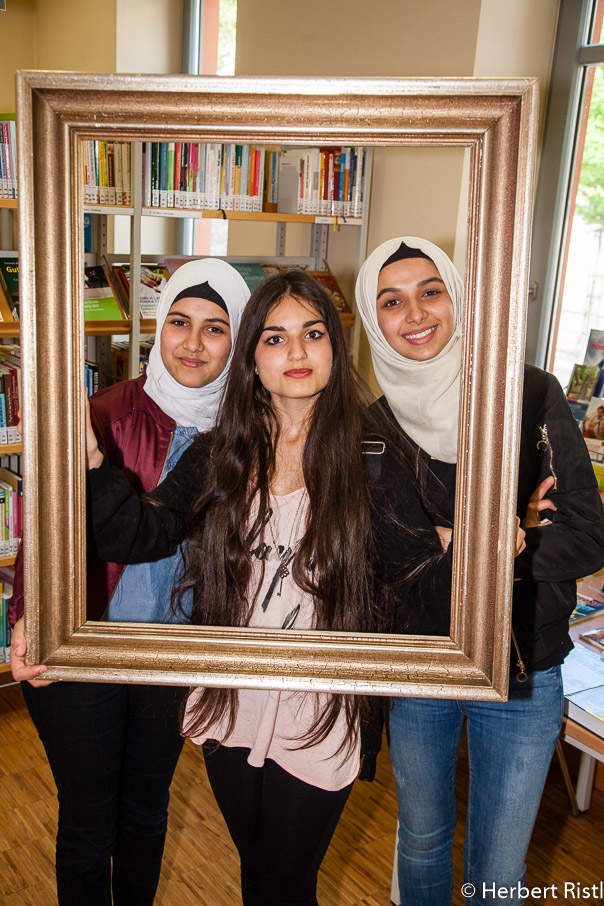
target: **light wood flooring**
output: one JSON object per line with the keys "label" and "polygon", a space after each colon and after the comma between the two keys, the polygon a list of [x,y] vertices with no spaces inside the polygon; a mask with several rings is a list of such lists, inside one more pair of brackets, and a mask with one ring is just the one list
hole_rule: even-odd
{"label": "light wood flooring", "polygon": [[[53,780],[43,751],[27,712],[18,686],[0,688],[0,906],[56,906],[53,863],[56,805]],[[172,786],[169,832],[156,906],[239,906],[238,859],[207,784],[201,752],[187,741]],[[386,751],[380,756],[377,780],[373,784],[357,783],[339,825],[319,877],[319,901],[322,906],[388,906],[396,814],[392,776]],[[600,897],[563,898],[563,885],[568,880],[591,886],[604,876],[604,793],[595,790],[591,810],[575,820],[571,815],[557,762],[553,763],[528,858],[527,886],[558,885],[558,896],[526,901],[529,906],[546,903],[601,903]],[[461,795],[459,823],[454,852],[456,876],[455,906],[464,903],[460,894],[464,809]],[[460,791],[466,787],[467,772],[463,757],[460,763]]]}

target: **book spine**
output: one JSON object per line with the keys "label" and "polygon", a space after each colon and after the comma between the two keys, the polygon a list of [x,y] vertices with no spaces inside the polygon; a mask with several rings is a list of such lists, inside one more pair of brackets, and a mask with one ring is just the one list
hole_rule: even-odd
{"label": "book spine", "polygon": [[5,122],[0,122],[0,198],[4,198],[8,197],[8,184],[6,172],[6,153],[4,131]]}
{"label": "book spine", "polygon": [[115,179],[115,202],[119,207],[124,205],[123,173],[122,156],[122,142],[114,142],[114,157]]}
{"label": "book spine", "polygon": [[160,201],[160,207],[165,208],[167,207],[167,190],[168,168],[168,148],[167,143],[163,142],[159,143],[160,151],[160,164],[159,179]]}
{"label": "book spine", "polygon": [[222,168],[222,155],[223,149],[221,143],[215,143],[214,147],[215,149],[214,170],[212,200],[213,200],[212,208],[216,210],[220,209],[220,183]]}
{"label": "book spine", "polygon": [[319,173],[319,200],[317,213],[321,215],[325,215],[328,213],[326,205],[327,205],[328,193],[328,169],[327,160],[329,152],[321,148],[319,151],[320,158]]}
{"label": "book spine", "polygon": [[189,161],[188,176],[187,195],[188,209],[195,209],[195,202],[194,198],[196,178],[197,168],[197,161],[196,156],[197,144],[192,142],[189,145]]}
{"label": "book spine", "polygon": [[166,207],[170,208],[174,208],[175,204],[174,170],[175,146],[175,142],[169,142],[167,145],[167,194]]}
{"label": "book spine", "polygon": [[261,212],[262,208],[264,193],[265,170],[266,148],[264,147],[259,148],[260,154],[260,158],[258,170],[258,184],[255,202],[255,206],[254,210],[257,212]]}
{"label": "book spine", "polygon": [[10,198],[16,197],[13,194],[13,173],[10,149],[9,122],[2,122],[3,144],[4,159],[5,163],[4,167],[5,179],[5,197]]}
{"label": "book spine", "polygon": [[202,210],[204,206],[204,185],[205,181],[206,151],[204,143],[197,143],[196,148],[197,172],[196,170],[195,209]]}
{"label": "book spine", "polygon": [[108,205],[109,203],[109,189],[108,166],[108,154],[107,141],[99,141],[99,180],[100,200],[101,204]]}
{"label": "book spine", "polygon": [[251,146],[248,144],[242,146],[241,179],[240,202],[240,211],[249,211],[250,199],[249,189],[250,179]]}
{"label": "book spine", "polygon": [[131,165],[131,143],[127,141],[122,143],[122,164],[123,180],[124,202],[126,206],[132,206]]}
{"label": "book spine", "polygon": [[107,142],[107,196],[109,205],[115,206],[116,202],[115,175],[114,154],[114,143]]}
{"label": "book spine", "polygon": [[152,201],[151,203],[152,207],[160,207],[160,190],[159,185],[160,161],[159,142],[152,142]]}
{"label": "book spine", "polygon": [[363,208],[363,189],[365,158],[365,150],[362,146],[357,149],[358,154],[353,197],[353,207],[352,216],[357,217],[361,217]]}
{"label": "book spine", "polygon": [[0,444],[8,444],[8,429],[6,401],[6,397],[4,387],[4,374],[0,374]]}
{"label": "book spine", "polygon": [[7,606],[8,600],[5,596],[2,582],[0,582],[0,662],[7,662],[9,658],[7,656],[6,646],[7,628],[8,624],[7,617]]}
{"label": "book spine", "polygon": [[87,171],[87,191],[89,204],[98,204],[98,192],[96,154],[95,146],[96,142],[92,140],[86,141]]}
{"label": "book spine", "polygon": [[17,429],[17,425],[19,421],[19,412],[21,407],[20,394],[20,377],[21,369],[17,366],[10,366],[11,390],[13,401],[14,423],[12,426],[12,431],[9,430],[9,443],[17,443],[21,440]]}
{"label": "book spine", "polygon": [[181,195],[181,207],[186,209],[188,206],[187,189],[188,191],[188,177],[189,155],[189,143],[186,142],[181,144],[181,169],[179,182]]}

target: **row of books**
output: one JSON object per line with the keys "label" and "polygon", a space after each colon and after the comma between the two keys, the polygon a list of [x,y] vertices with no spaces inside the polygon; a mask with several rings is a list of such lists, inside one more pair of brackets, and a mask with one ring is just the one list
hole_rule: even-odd
{"label": "row of books", "polygon": [[[358,146],[282,149],[235,143],[143,142],[143,205],[150,208],[257,212],[261,211],[361,218],[363,210],[363,188],[366,159],[365,148]],[[84,141],[84,203],[123,206],[131,205],[131,185],[130,142]]]}
{"label": "row of books", "polygon": [[83,143],[83,170],[84,200],[85,204],[97,204],[113,206],[130,206],[132,202],[131,177],[131,143],[118,141],[86,140]]}
{"label": "row of books", "polygon": [[231,143],[147,142],[143,144],[143,205],[147,207],[259,212],[263,211],[266,161],[272,159],[272,153],[263,147]]}
{"label": "row of books", "polygon": [[[84,294],[85,320],[118,320],[130,317],[130,262],[109,263],[106,259],[102,265],[86,266],[84,277],[85,281]],[[140,315],[141,319],[155,319],[160,294],[171,274],[163,263],[141,263],[139,299]]]}
{"label": "row of books", "polygon": [[22,478],[11,470],[0,468],[0,557],[16,556],[22,533],[22,507],[23,491]]}
{"label": "row of books", "polygon": [[0,321],[19,321],[19,263],[17,254],[10,252],[0,252]]}
{"label": "row of books", "polygon": [[19,419],[20,401],[22,397],[21,386],[21,351],[18,345],[5,344],[0,346],[0,444],[18,443],[21,439],[17,429]]}
{"label": "row of books", "polygon": [[[105,258],[103,265],[85,266],[85,317],[86,321],[99,320],[118,320],[130,317],[130,264],[125,262],[110,262]],[[141,264],[139,301],[141,318],[154,320],[161,291],[170,276],[181,264],[190,259],[185,256],[169,256],[162,262]],[[232,263],[233,267],[238,270],[252,291],[267,277],[288,268],[286,265],[268,265],[252,262],[248,263]],[[352,312],[339,285],[333,275],[327,271],[317,271],[312,273],[328,290],[340,315],[352,319]]]}
{"label": "row of books", "polygon": [[12,597],[13,589],[13,572],[5,567],[0,570],[0,662],[10,662],[11,628],[8,621],[8,601]]}
{"label": "row of books", "polygon": [[582,431],[598,483],[601,497],[604,505],[604,330],[591,329],[583,362],[574,365],[567,391],[567,398],[575,419]]}
{"label": "row of books", "polygon": [[337,146],[305,149],[291,149],[280,153],[277,191],[278,195],[277,210],[284,213],[291,212],[301,214],[361,218],[363,213],[364,176],[366,161],[366,153],[363,147],[342,147]]}
{"label": "row of books", "polygon": [[364,147],[326,147],[284,150],[231,143],[218,144],[147,142],[143,148],[143,204],[148,207],[235,211],[295,213],[313,215],[361,217],[363,209],[363,188],[365,157]]}
{"label": "row of books", "polygon": [[17,199],[16,137],[15,115],[1,113],[0,118],[0,198]]}

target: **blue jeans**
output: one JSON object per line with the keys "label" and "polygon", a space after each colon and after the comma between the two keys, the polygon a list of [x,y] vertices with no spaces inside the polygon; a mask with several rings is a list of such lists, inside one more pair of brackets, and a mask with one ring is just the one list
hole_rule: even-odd
{"label": "blue jeans", "polygon": [[[464,724],[467,720],[469,771],[468,807],[464,857],[464,882],[475,890],[463,890],[467,906],[498,903],[517,906],[525,901],[519,890],[524,879],[526,855],[551,759],[561,728],[564,700],[559,666],[548,670],[530,673],[524,685],[512,678],[507,703],[408,698],[392,699],[390,717],[390,749],[399,805],[398,874],[402,906],[450,906],[453,888],[451,847],[456,823],[456,765]],[[508,888],[508,896],[499,899],[493,886]]]}
{"label": "blue jeans", "polygon": [[27,683],[21,684],[27,706],[44,746],[58,791],[59,815],[56,853],[57,892],[60,906],[120,906],[152,906],[159,878],[166,832],[170,783],[184,742],[179,731],[179,709],[185,690],[179,687],[59,682],[37,690]]}

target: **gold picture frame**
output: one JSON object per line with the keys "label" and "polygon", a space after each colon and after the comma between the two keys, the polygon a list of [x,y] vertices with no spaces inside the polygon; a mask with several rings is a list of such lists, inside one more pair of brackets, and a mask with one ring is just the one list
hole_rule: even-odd
{"label": "gold picture frame", "polygon": [[[277,688],[352,693],[403,694],[501,700],[507,695],[516,486],[533,173],[537,116],[536,79],[308,79],[108,75],[20,71],[17,76],[19,163],[20,254],[24,410],[24,542],[26,625],[29,661],[48,664],[47,678]],[[80,388],[84,353],[81,153],[82,139],[173,140],[307,145],[454,146],[470,150],[464,353],[454,552],[451,637],[400,636],[85,622],[85,539],[84,404]],[[480,425],[492,427],[486,440]]]}

